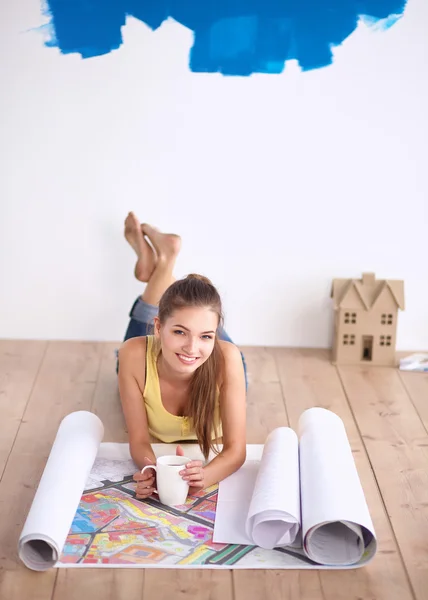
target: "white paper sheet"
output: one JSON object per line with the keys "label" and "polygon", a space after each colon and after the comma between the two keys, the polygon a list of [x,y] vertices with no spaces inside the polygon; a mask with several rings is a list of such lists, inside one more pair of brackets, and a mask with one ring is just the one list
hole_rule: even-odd
{"label": "white paper sheet", "polygon": [[[258,474],[263,447],[260,447],[260,451],[259,460],[247,460],[243,466],[234,474],[223,481],[219,487],[216,517],[214,531],[213,541],[220,543],[230,543],[248,545],[253,543],[246,530],[246,524],[252,496]],[[233,539],[233,542],[227,542],[226,539]]]}
{"label": "white paper sheet", "polygon": [[223,481],[220,485],[213,542],[226,542],[233,537],[233,543],[256,545],[266,549],[293,543],[300,528],[300,508],[298,454],[298,440],[294,431],[286,427],[282,427],[273,431],[268,437],[260,460],[248,460],[239,471]]}

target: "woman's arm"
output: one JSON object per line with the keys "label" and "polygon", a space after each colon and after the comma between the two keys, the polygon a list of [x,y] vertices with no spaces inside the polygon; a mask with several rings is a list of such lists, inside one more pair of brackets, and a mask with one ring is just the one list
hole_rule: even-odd
{"label": "woman's arm", "polygon": [[147,464],[146,457],[154,464],[156,460],[150,444],[150,438],[146,410],[144,405],[143,394],[145,383],[145,375],[144,368],[146,356],[146,340],[143,336],[126,340],[119,351],[119,367],[118,380],[120,396],[129,436],[130,452],[133,460],[140,469]]}
{"label": "woman's arm", "polygon": [[231,343],[222,341],[221,346],[224,355],[225,367],[224,378],[220,393],[220,411],[223,433],[223,449],[203,470],[203,481],[199,484],[190,477],[189,482],[191,486],[207,487],[222,480],[240,468],[245,461],[246,455],[246,399],[245,378],[241,355],[239,349]]}

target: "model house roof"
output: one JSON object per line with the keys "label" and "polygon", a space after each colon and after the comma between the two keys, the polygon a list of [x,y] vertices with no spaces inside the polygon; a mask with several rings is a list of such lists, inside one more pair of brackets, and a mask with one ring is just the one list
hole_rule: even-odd
{"label": "model house roof", "polygon": [[391,295],[398,308],[404,311],[404,282],[400,280],[376,280],[374,273],[363,273],[362,279],[334,279],[332,284],[331,295],[335,309],[345,306],[350,309],[355,308],[355,309],[362,308],[368,311],[375,307],[382,309],[382,299],[385,298],[385,293]]}

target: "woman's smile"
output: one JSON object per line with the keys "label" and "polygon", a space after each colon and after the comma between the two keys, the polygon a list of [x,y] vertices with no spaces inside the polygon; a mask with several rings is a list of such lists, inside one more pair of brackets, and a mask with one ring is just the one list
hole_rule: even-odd
{"label": "woman's smile", "polygon": [[190,357],[183,354],[176,354],[176,355],[180,361],[184,364],[192,365],[197,361],[199,357]]}

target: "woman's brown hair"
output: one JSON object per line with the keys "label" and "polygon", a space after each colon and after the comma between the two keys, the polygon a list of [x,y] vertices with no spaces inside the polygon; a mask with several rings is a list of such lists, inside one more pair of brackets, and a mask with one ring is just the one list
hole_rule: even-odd
{"label": "woman's brown hair", "polygon": [[215,413],[217,394],[217,387],[221,382],[223,374],[223,354],[219,345],[218,330],[223,324],[224,320],[220,295],[215,287],[209,279],[203,276],[195,274],[189,274],[186,278],[176,281],[165,291],[160,300],[158,317],[161,325],[170,317],[175,310],[187,307],[207,307],[218,315],[218,326],[215,336],[214,349],[209,357],[194,373],[190,384],[188,416],[191,420],[201,449],[206,460],[210,451],[218,453],[213,441],[213,431],[214,439],[219,438],[214,417]]}

